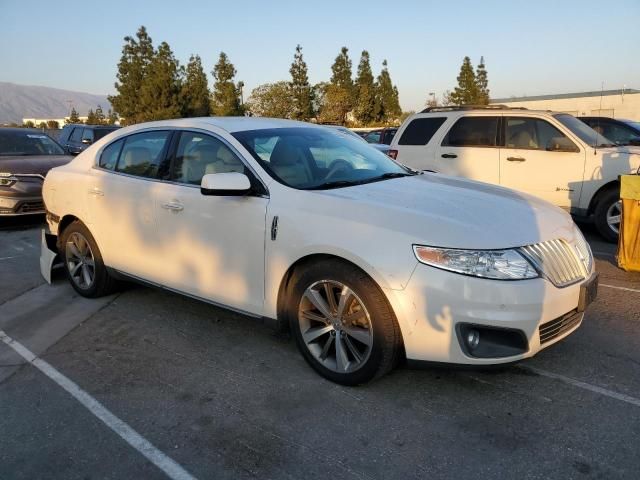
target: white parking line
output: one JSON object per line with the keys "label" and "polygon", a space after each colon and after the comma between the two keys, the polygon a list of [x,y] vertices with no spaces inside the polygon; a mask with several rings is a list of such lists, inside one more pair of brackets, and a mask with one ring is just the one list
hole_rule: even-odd
{"label": "white parking line", "polygon": [[160,451],[123,421],[118,418],[76,384],[45,361],[38,358],[24,346],[7,335],[4,331],[0,330],[0,339],[28,362],[39,370],[69,393],[94,415],[124,440],[159,468],[173,480],[194,480],[196,479],[173,460]]}
{"label": "white parking line", "polygon": [[605,284],[600,283],[599,286],[620,290],[633,292],[640,293],[640,289],[635,289],[626,287],[622,287],[613,285]]}
{"label": "white parking line", "polygon": [[19,255],[17,256],[12,256],[4,257],[0,257],[0,261],[12,259],[17,258],[23,257],[23,255]]}
{"label": "white parking line", "polygon": [[619,393],[611,390],[584,382],[558,374],[544,370],[529,366],[521,367],[545,377],[561,381],[570,385],[574,386],[596,393],[640,407],[640,399],[624,394]]}

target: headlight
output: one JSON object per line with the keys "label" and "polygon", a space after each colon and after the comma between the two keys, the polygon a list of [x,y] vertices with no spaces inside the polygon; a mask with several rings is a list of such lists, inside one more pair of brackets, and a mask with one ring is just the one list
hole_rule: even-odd
{"label": "headlight", "polygon": [[539,276],[533,266],[520,254],[514,250],[473,250],[451,249],[422,246],[414,246],[415,255],[420,262],[434,267],[462,274],[485,278],[505,280],[515,280],[535,278]]}
{"label": "headlight", "polygon": [[17,181],[18,181],[18,179],[10,173],[2,172],[0,172],[0,186],[10,186]]}

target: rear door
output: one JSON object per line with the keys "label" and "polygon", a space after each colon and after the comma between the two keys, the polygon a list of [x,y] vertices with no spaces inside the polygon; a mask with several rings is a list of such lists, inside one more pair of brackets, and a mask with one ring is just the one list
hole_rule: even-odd
{"label": "rear door", "polygon": [[446,117],[417,117],[411,120],[405,127],[400,129],[393,142],[392,148],[395,148],[397,152],[396,160],[403,164],[419,170],[437,171],[438,166],[435,161],[435,149],[428,146],[436,134],[440,129],[447,119]]}
{"label": "rear door", "polygon": [[80,126],[77,126],[73,128],[65,147],[70,154],[75,155],[79,154],[82,150],[82,139],[84,127]]}
{"label": "rear door", "polygon": [[500,161],[499,142],[499,132],[500,116],[476,115],[461,116],[451,127],[441,140],[434,152],[434,159],[435,171],[440,173],[468,178],[479,181],[496,184],[500,183],[499,166]]}
{"label": "rear door", "polygon": [[585,152],[573,141],[558,128],[542,117],[504,116],[504,146],[500,150],[500,182],[503,186],[535,195],[565,209],[578,205],[582,187],[585,158]]}

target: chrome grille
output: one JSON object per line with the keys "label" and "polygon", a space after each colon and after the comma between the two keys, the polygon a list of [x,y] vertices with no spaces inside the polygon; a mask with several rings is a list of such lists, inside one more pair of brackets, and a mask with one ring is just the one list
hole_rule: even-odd
{"label": "chrome grille", "polygon": [[581,313],[580,313],[575,310],[564,315],[563,316],[540,325],[539,330],[540,343],[544,344],[572,329],[579,323],[582,317]]}
{"label": "chrome grille", "polygon": [[[591,256],[588,246],[572,246],[561,238],[523,247],[520,250],[534,265],[542,274],[556,286],[560,288],[568,286],[585,279],[590,269]],[[584,255],[582,252],[586,252],[586,257],[584,261],[580,258]]]}

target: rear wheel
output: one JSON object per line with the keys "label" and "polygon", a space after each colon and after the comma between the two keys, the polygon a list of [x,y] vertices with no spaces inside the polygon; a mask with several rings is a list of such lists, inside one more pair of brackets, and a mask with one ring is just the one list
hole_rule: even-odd
{"label": "rear wheel", "polygon": [[305,359],[318,373],[332,381],[347,385],[358,385],[387,373],[394,365],[402,349],[400,331],[394,314],[384,294],[371,278],[356,267],[339,261],[328,261],[311,265],[296,273],[292,279],[293,284],[288,302],[287,314],[296,343]]}
{"label": "rear wheel", "polygon": [[601,235],[609,242],[617,242],[619,233],[621,214],[621,202],[619,196],[619,188],[611,188],[603,193],[600,197],[596,206],[594,214],[595,225]]}
{"label": "rear wheel", "polygon": [[64,230],[61,237],[61,255],[63,256],[68,279],[73,287],[80,295],[91,298],[103,296],[111,293],[116,289],[117,283],[109,274],[103,262],[102,257],[95,241],[88,229],[80,221],[75,221]]}

